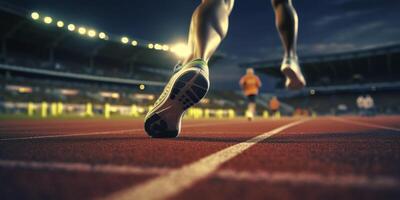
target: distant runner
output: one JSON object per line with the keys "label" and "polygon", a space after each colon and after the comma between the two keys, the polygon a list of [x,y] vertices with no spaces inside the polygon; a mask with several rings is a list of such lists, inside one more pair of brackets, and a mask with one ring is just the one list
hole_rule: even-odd
{"label": "distant runner", "polygon": [[248,68],[245,75],[241,78],[239,83],[243,90],[244,94],[247,97],[248,101],[248,105],[246,113],[246,117],[251,121],[254,117],[256,113],[256,98],[258,94],[260,88],[262,84],[258,76],[254,74],[254,70],[252,68]]}

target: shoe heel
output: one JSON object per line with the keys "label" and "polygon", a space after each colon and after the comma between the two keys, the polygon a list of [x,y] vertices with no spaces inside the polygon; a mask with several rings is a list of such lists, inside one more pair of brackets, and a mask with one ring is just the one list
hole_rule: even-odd
{"label": "shoe heel", "polygon": [[285,76],[285,77],[289,79],[289,85],[286,86],[290,88],[291,89],[299,89],[305,86],[305,84],[301,81],[297,75],[290,67],[287,67],[283,69],[282,72]]}

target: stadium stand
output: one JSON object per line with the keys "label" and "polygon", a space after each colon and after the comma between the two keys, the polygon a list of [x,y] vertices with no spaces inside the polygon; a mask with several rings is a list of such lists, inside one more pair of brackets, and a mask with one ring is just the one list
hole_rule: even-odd
{"label": "stadium stand", "polygon": [[264,61],[249,63],[244,63],[239,66],[243,68],[252,67],[259,73],[262,73],[279,79],[281,81],[276,86],[275,93],[282,101],[290,105],[294,108],[300,108],[312,110],[322,114],[335,114],[356,113],[356,99],[358,95],[371,94],[376,100],[376,110],[380,113],[400,113],[399,106],[396,102],[400,102],[400,95],[398,95],[400,90],[400,43],[390,45],[355,51],[333,54],[301,57],[301,64],[303,72],[307,80],[307,87],[300,91],[288,91],[283,88],[283,82],[284,78],[280,71],[280,60]]}
{"label": "stadium stand", "polygon": [[[325,55],[301,57],[300,63],[306,79],[308,87],[328,86],[339,85],[361,84],[374,83],[392,83],[400,80],[400,71],[399,67],[400,61],[400,44],[393,44],[387,46],[377,47],[366,49],[356,51]],[[253,67],[259,72],[272,76],[283,78],[283,76],[280,71],[281,60],[274,60],[270,61],[262,61],[258,62],[241,64],[241,67]]]}
{"label": "stadium stand", "polygon": [[[20,102],[25,106],[29,101],[38,104],[45,102],[59,102],[83,105],[89,102],[95,105],[103,105],[107,103],[114,105],[137,105],[146,107],[153,104],[156,96],[163,87],[172,72],[171,67],[175,65],[185,48],[180,44],[171,45],[158,43],[121,35],[115,35],[94,29],[89,26],[77,24],[48,16],[39,12],[25,10],[0,2],[0,37],[1,41],[0,64],[0,102],[2,106],[0,111],[4,113],[4,105],[13,105]],[[210,93],[198,107],[214,109],[231,108],[237,106],[232,98],[225,99],[225,96],[232,97],[228,93]],[[211,59],[211,63],[215,62],[224,56],[218,54]]]}

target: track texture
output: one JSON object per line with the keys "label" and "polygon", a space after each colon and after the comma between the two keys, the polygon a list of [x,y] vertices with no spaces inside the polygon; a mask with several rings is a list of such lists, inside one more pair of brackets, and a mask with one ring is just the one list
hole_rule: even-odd
{"label": "track texture", "polygon": [[[109,198],[111,194],[144,185],[157,178],[235,145],[248,143],[251,138],[303,119],[288,118],[279,120],[256,120],[250,123],[243,119],[225,120],[185,120],[180,137],[172,139],[151,139],[143,132],[143,120],[0,120],[0,199],[82,199]],[[280,131],[257,143],[223,163],[214,171],[168,198],[175,199],[400,199],[400,117],[389,117],[382,116],[369,118],[355,117],[325,117],[310,119],[299,124]]]}

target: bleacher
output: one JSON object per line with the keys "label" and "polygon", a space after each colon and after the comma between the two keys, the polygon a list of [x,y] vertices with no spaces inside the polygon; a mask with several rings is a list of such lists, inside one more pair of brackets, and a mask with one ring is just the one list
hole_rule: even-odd
{"label": "bleacher", "polygon": [[338,113],[338,105],[342,110],[345,106],[347,111],[339,113],[356,113],[357,109],[355,101],[358,95],[367,94],[371,94],[376,100],[376,107],[378,112],[387,114],[400,113],[399,104],[394,102],[400,102],[400,83],[400,44],[388,45],[355,51],[324,55],[317,55],[300,57],[300,64],[305,77],[307,81],[307,85],[303,90],[297,91],[289,91],[284,88],[284,77],[280,71],[281,60],[275,60],[261,61],[250,63],[244,63],[240,67],[253,67],[259,73],[274,77],[280,80],[275,89],[274,94],[294,109],[299,108],[314,110],[321,114],[334,114]]}

